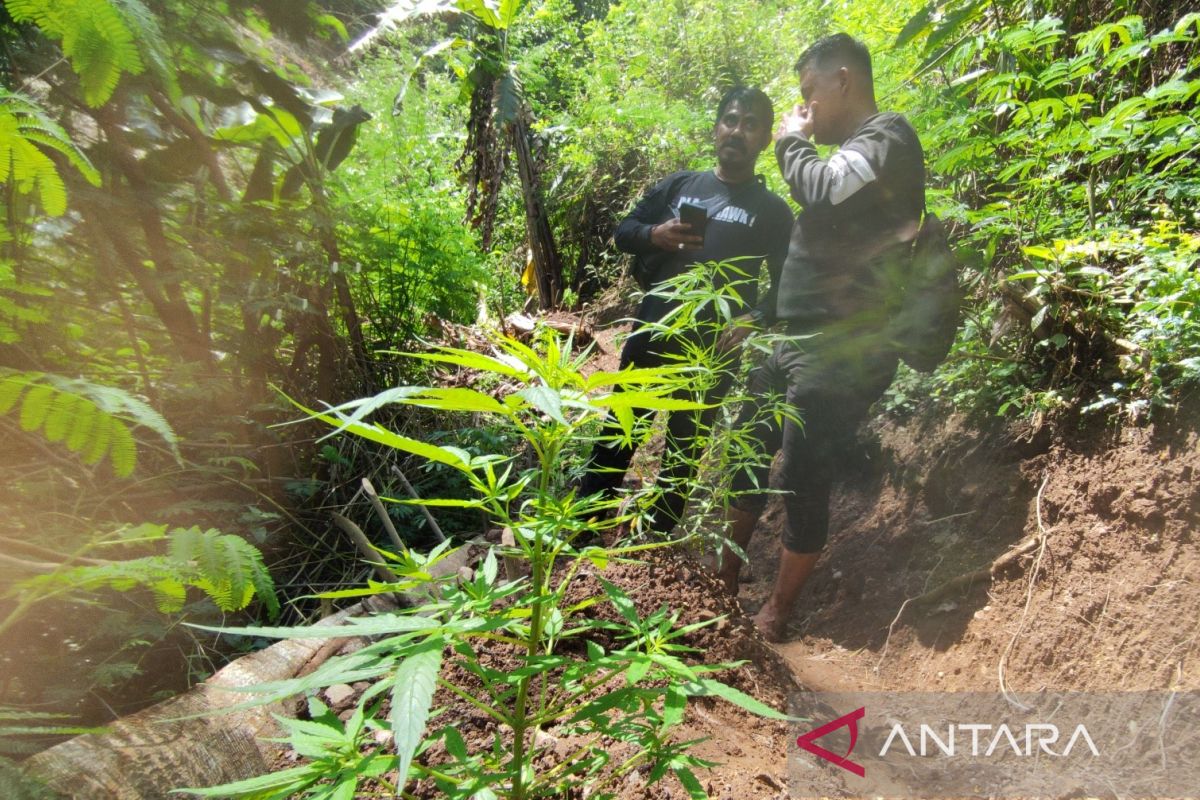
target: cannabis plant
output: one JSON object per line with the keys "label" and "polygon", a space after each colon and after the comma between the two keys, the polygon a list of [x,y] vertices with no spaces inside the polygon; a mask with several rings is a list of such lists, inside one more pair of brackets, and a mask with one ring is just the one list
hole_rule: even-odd
{"label": "cannabis plant", "polygon": [[[337,593],[341,597],[425,590],[429,600],[416,608],[349,620],[340,627],[244,628],[226,632],[283,638],[356,636],[375,637],[365,648],[331,660],[304,678],[252,687],[262,703],[335,683],[376,681],[367,698],[388,691],[396,757],[395,787],[423,778],[448,797],[558,797],[573,789],[586,789],[593,796],[606,796],[624,773],[643,766],[653,781],[672,771],[693,796],[705,796],[692,768],[703,765],[670,737],[691,696],[716,695],[769,718],[787,717],[711,677],[734,664],[696,666],[681,637],[715,620],[679,628],[677,615],[664,608],[643,617],[625,592],[602,576],[607,563],[666,545],[650,541],[595,545],[593,535],[629,520],[610,498],[579,496],[568,484],[563,464],[566,453],[592,444],[599,420],[613,418],[628,441],[646,438],[650,429],[638,421],[655,411],[700,411],[705,405],[691,397],[692,386],[710,365],[685,362],[666,367],[582,374],[583,359],[553,335],[542,335],[535,347],[501,336],[490,354],[445,347],[412,356],[438,365],[469,368],[509,388],[494,395],[471,388],[402,387],[312,414],[341,430],[460,471],[475,493],[470,499],[426,499],[427,505],[477,507],[512,533],[511,546],[491,547],[473,575],[440,582],[431,578],[431,567],[451,552],[445,543],[429,554],[379,552],[395,580]],[[367,420],[370,414],[387,403],[490,416],[519,434],[532,458],[524,468],[513,453],[474,456],[454,446],[440,446],[402,436]],[[491,744],[470,753],[455,725],[432,708],[437,691],[489,719]],[[603,595],[571,603],[567,589],[586,572],[595,573]],[[223,796],[252,789],[248,783],[186,791],[205,796]],[[525,566],[515,580],[501,575],[501,557]],[[615,760],[602,741],[628,743],[628,757]],[[597,605],[614,608],[616,621],[596,618]],[[496,668],[497,654],[519,665],[506,671]],[[552,743],[565,743],[569,755],[551,754]],[[447,755],[432,756],[435,741]]]}

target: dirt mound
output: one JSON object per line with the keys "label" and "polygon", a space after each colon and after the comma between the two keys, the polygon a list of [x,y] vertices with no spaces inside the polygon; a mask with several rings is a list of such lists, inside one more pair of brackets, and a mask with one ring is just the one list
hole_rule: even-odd
{"label": "dirt mound", "polygon": [[[1193,539],[1200,512],[1200,441],[1193,424],[1165,424],[1156,428],[1083,430],[1056,440],[1002,427],[985,433],[934,413],[909,422],[876,421],[867,449],[851,464],[834,500],[829,548],[798,602],[787,643],[780,648],[801,681],[815,689],[988,690],[1034,691],[1039,689],[1124,690],[1200,687],[1196,663],[1200,618],[1200,558]],[[783,511],[775,500],[760,526],[751,550],[755,580],[742,586],[740,599],[750,609],[762,603],[776,569]]]}

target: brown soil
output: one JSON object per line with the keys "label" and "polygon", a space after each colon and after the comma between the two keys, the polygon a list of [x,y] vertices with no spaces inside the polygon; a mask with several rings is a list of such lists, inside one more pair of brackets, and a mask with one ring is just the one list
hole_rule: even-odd
{"label": "brown soil", "polygon": [[[1025,438],[1006,428],[983,434],[958,419],[903,423],[877,421],[872,429],[875,454],[851,466],[852,476],[835,495],[830,545],[798,603],[787,641],[778,648],[802,683],[817,690],[997,691],[1002,658],[1007,689],[1018,692],[1043,689],[1116,691],[1200,687],[1197,641],[1200,633],[1200,557],[1193,540],[1200,510],[1200,440],[1193,426],[1088,431],[1054,441]],[[751,609],[762,603],[777,565],[782,510],[776,501],[763,519],[751,550],[756,580],[741,587],[740,600]],[[958,576],[975,572],[1013,548],[1043,534],[1045,540],[990,581],[983,579],[929,602],[904,604]]]}
{"label": "brown soil", "polygon": [[[1195,420],[1140,428],[1080,430],[1060,436],[999,425],[986,431],[933,409],[906,422],[877,418],[864,433],[862,449],[848,458],[834,496],[830,543],[798,603],[783,645],[767,646],[743,614],[761,606],[777,569],[783,509],[776,497],[759,523],[737,603],[721,596],[714,582],[693,564],[673,555],[650,566],[612,565],[603,576],[628,591],[644,615],[664,604],[681,613],[680,625],[727,614],[729,618],[690,637],[703,663],[745,659],[747,664],[720,677],[781,710],[797,685],[817,691],[999,691],[1001,666],[1008,691],[1200,689],[1197,659],[1200,630],[1200,557],[1192,539],[1200,516],[1200,441]],[[677,739],[705,738],[691,753],[721,764],[698,774],[713,798],[787,798],[788,727],[762,720],[722,701],[702,698],[692,700]],[[449,695],[439,695],[470,744],[490,746],[490,729],[477,712]],[[620,798],[687,797],[673,777],[648,788],[636,775],[621,784]],[[615,328],[597,325],[597,368],[616,368]],[[595,576],[583,575],[573,593],[596,591]]]}

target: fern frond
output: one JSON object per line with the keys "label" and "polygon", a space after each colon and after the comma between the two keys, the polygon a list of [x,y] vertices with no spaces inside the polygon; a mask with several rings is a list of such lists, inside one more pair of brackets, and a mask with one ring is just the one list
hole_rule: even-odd
{"label": "fern frond", "polygon": [[197,527],[173,532],[168,557],[180,567],[189,566],[194,570],[191,584],[205,591],[222,610],[229,611],[244,608],[256,596],[267,606],[272,617],[278,614],[279,608],[273,583],[257,548],[238,536],[221,533],[215,530],[200,531]]}
{"label": "fern frond", "polygon": [[160,612],[166,614],[177,613],[184,608],[186,601],[186,584],[174,578],[164,578],[151,585],[157,607]]}
{"label": "fern frond", "polygon": [[92,431],[102,413],[92,404],[82,404],[77,408],[75,416],[72,421],[72,427],[66,439],[66,445],[71,452],[80,453],[91,439]]}
{"label": "fern frond", "polygon": [[8,414],[15,406],[28,384],[14,380],[0,380],[0,414]]}
{"label": "fern frond", "polygon": [[223,612],[243,609],[256,597],[267,607],[273,619],[279,613],[279,607],[273,582],[258,549],[239,536],[194,528],[172,530],[168,535],[167,554],[63,569],[57,572],[33,576],[15,584],[13,593],[51,593],[69,589],[86,591],[104,588],[123,591],[144,587],[152,591],[159,609],[165,613],[176,613],[185,606],[187,586],[201,589]]}
{"label": "fern frond", "polygon": [[178,458],[178,439],[170,425],[153,407],[121,389],[81,380],[66,379],[59,376],[47,375],[46,379],[60,390],[81,394],[93,402],[104,413],[121,418],[153,432],[165,441]]}
{"label": "fern frond", "polygon": [[12,181],[21,194],[36,194],[46,213],[56,216],[65,212],[67,204],[66,188],[57,166],[47,153],[57,153],[67,160],[92,185],[99,186],[101,181],[99,173],[86,156],[59,125],[49,118],[38,105],[22,95],[0,88],[0,182]]}
{"label": "fern frond", "polygon": [[10,14],[16,22],[32,22],[49,38],[60,41],[63,53],[79,77],[85,102],[94,107],[102,105],[111,97],[124,73],[139,74],[144,71],[144,65],[132,30],[120,8],[107,0],[5,0]]}
{"label": "fern frond", "polygon": [[42,207],[50,216],[59,216],[66,211],[66,188],[54,162],[39,149],[27,140],[19,139],[11,144],[12,168],[12,179],[16,184],[18,191],[23,194],[32,194],[36,192]]}
{"label": "fern frond", "polygon": [[163,439],[175,456],[179,458],[177,437],[165,419],[146,403],[121,390],[78,379],[69,379],[45,373],[23,373],[0,369],[0,414],[8,414],[19,405],[19,424],[27,432],[39,431],[51,443],[63,442],[70,451],[78,453],[85,464],[94,465],[108,457],[116,476],[127,477],[135,470],[137,458],[137,444],[131,426],[148,429]]}
{"label": "fern frond", "polygon": [[38,122],[21,121],[20,134],[28,141],[61,154],[75,167],[87,181],[98,188],[101,183],[101,177],[99,172],[76,145],[66,137],[65,131],[56,131],[48,130]]}
{"label": "fern frond", "polygon": [[112,417],[98,416],[94,424],[88,444],[80,453],[82,462],[89,466],[94,466],[100,463],[108,451],[112,442],[114,421]]}
{"label": "fern frond", "polygon": [[110,426],[112,431],[109,452],[109,457],[117,477],[123,478],[128,477],[133,473],[136,466],[137,455],[136,442],[127,427],[121,424],[114,423]]}
{"label": "fern frond", "polygon": [[174,65],[174,60],[156,16],[141,0],[113,0],[114,4],[119,8],[127,23],[134,32],[144,62],[148,70],[172,102],[178,103],[182,98],[182,92]]}
{"label": "fern frond", "polygon": [[27,432],[31,432],[41,427],[49,413],[50,405],[55,393],[53,387],[44,384],[35,386],[25,395],[19,417],[20,427]]}
{"label": "fern frond", "polygon": [[59,392],[52,400],[49,413],[44,424],[44,434],[46,439],[54,444],[63,441],[72,427],[72,422],[76,414],[77,408],[81,400],[78,396]]}

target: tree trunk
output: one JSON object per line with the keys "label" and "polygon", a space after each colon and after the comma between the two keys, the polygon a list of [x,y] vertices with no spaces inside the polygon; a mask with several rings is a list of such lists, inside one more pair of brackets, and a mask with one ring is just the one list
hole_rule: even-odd
{"label": "tree trunk", "polygon": [[[153,274],[144,266],[140,257],[110,222],[114,216],[111,210],[92,219],[102,226],[117,250],[119,256],[155,309],[184,360],[212,364],[213,360],[211,341],[205,336],[186,298],[183,288],[184,272],[176,263],[163,220],[154,202],[155,193],[121,128],[121,121],[98,111],[92,115],[104,132],[114,160],[130,189],[126,199],[127,207],[140,222],[150,260],[154,263]],[[107,189],[114,195],[118,189],[115,179]]]}
{"label": "tree trunk", "polygon": [[540,180],[533,162],[530,146],[526,108],[522,107],[510,127],[517,155],[518,166],[526,214],[526,225],[538,290],[540,307],[544,310],[556,307],[561,299],[562,287],[562,264],[543,204],[541,194]]}
{"label": "tree trunk", "polygon": [[126,226],[114,224],[113,219],[120,219],[122,214],[113,212],[111,197],[86,187],[75,190],[76,202],[83,212],[86,232],[93,246],[97,265],[102,275],[107,275],[119,285],[115,270],[119,265],[132,277],[145,299],[152,307],[182,360],[210,365],[214,363],[210,341],[204,336],[190,306],[182,296],[172,300],[163,290],[160,274],[144,265],[145,257],[124,234]]}

